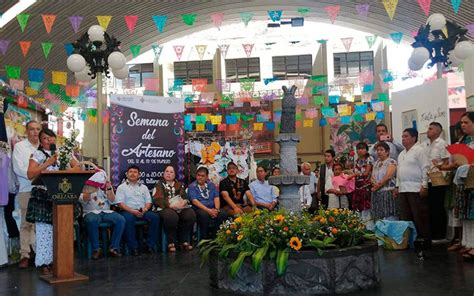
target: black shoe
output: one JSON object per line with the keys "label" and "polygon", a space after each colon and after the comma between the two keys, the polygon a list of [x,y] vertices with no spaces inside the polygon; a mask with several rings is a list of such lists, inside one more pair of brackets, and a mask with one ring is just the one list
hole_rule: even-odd
{"label": "black shoe", "polygon": [[139,252],[137,248],[135,250],[134,248],[131,252],[132,255],[134,256],[138,256],[139,254]]}
{"label": "black shoe", "polygon": [[114,249],[110,249],[109,252],[109,257],[115,258],[119,258],[123,256],[122,255],[118,250]]}
{"label": "black shoe", "polygon": [[98,250],[94,250],[92,253],[91,259],[92,258],[94,260],[98,260],[101,256],[101,251],[99,248]]}

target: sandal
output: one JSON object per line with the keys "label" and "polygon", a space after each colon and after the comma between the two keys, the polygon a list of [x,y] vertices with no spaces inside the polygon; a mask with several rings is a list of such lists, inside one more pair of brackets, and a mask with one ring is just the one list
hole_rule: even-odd
{"label": "sandal", "polygon": [[186,251],[191,251],[193,248],[193,246],[186,242],[182,244],[182,249]]}
{"label": "sandal", "polygon": [[454,244],[450,246],[447,249],[448,251],[453,252],[460,251],[458,250],[462,249],[462,245],[460,244]]}
{"label": "sandal", "polygon": [[170,243],[172,244],[168,244],[168,252],[176,252],[176,248],[174,244],[175,243]]}

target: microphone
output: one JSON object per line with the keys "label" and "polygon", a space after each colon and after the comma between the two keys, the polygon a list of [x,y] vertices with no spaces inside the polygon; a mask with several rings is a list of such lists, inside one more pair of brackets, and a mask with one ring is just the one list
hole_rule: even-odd
{"label": "microphone", "polygon": [[54,144],[50,144],[51,157],[52,156],[55,154],[56,150],[56,145]]}

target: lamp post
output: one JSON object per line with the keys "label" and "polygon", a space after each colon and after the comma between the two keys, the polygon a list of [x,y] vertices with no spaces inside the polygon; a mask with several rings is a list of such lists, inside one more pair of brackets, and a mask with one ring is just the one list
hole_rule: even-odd
{"label": "lamp post", "polygon": [[89,82],[93,79],[97,79],[97,119],[98,126],[97,139],[98,150],[97,161],[99,165],[104,166],[103,160],[104,158],[104,144],[102,114],[103,106],[103,101],[102,86],[103,88],[102,73],[108,78],[110,73],[109,68],[110,67],[115,78],[120,79],[124,79],[128,77],[128,69],[125,56],[119,50],[120,42],[115,38],[110,36],[98,25],[93,25],[77,41],[73,43],[74,53],[69,56],[67,60],[67,66],[74,74],[77,81]]}
{"label": "lamp post", "polygon": [[459,65],[473,53],[474,48],[472,44],[466,37],[468,30],[456,24],[455,22],[447,21],[443,14],[435,13],[428,18],[426,25],[420,27],[416,36],[415,41],[412,45],[414,49],[408,63],[410,69],[416,71],[420,70],[428,59],[431,59],[428,67],[437,66],[437,79],[442,78],[443,68],[450,65],[454,67]]}

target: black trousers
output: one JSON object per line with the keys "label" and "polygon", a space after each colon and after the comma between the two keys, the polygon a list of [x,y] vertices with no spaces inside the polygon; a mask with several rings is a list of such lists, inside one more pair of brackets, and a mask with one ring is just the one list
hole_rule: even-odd
{"label": "black trousers", "polygon": [[418,237],[423,239],[429,242],[431,241],[431,237],[429,221],[429,212],[428,197],[421,197],[419,192],[402,192],[404,193],[399,193],[398,198],[400,206],[400,220],[405,221],[413,221],[415,225],[418,235]]}
{"label": "black trousers", "polygon": [[10,239],[11,238],[15,238],[19,237],[19,232],[15,219],[13,218],[13,214],[12,214],[15,208],[15,196],[17,195],[9,193],[11,194],[9,194],[8,204],[4,206],[4,215],[8,233]]}
{"label": "black trousers", "polygon": [[429,206],[430,224],[430,228],[432,239],[438,240],[446,238],[447,224],[447,218],[446,211],[444,205],[445,197],[447,186],[437,186],[433,187],[430,182],[429,187],[429,193],[428,200]]}
{"label": "black trousers", "polygon": [[167,237],[168,244],[174,244],[178,242],[177,238],[181,244],[186,242],[191,243],[190,239],[194,224],[196,220],[196,214],[192,208],[187,208],[180,211],[179,213],[169,207],[160,211],[159,214],[161,218],[164,231]]}
{"label": "black trousers", "polygon": [[[212,239],[216,237],[216,233],[222,223],[227,219],[227,215],[225,211],[220,211],[217,217],[213,218],[205,211],[201,209],[195,209],[197,220],[198,226],[200,231],[201,239]],[[211,222],[214,223],[211,228]]]}

